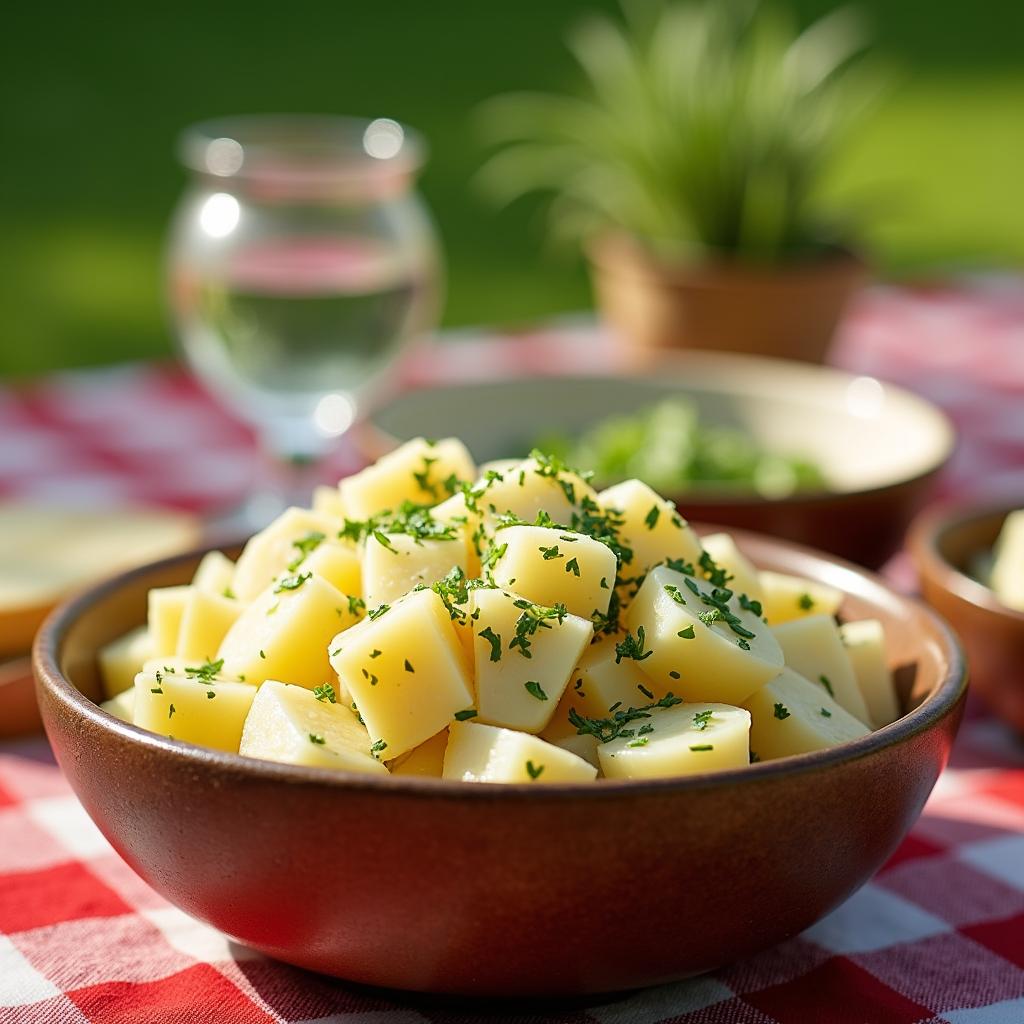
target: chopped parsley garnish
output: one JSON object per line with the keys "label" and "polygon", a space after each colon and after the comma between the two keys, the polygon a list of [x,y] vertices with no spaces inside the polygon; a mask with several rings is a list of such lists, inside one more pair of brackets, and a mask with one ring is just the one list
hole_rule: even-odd
{"label": "chopped parsley garnish", "polygon": [[259,656],[260,658],[265,660],[267,656],[264,650],[260,648],[259,652]]}
{"label": "chopped parsley garnish", "polygon": [[548,697],[538,681],[528,681],[523,685],[529,694],[538,700],[543,701],[547,701]]}
{"label": "chopped parsley garnish", "polygon": [[347,601],[349,614],[354,617],[358,616],[362,612],[366,609],[365,601],[358,597],[348,596]]}
{"label": "chopped parsley garnish", "polygon": [[722,619],[721,611],[717,608],[711,608],[702,612],[698,613],[698,618],[704,625],[709,627],[714,623]]}
{"label": "chopped parsley garnish", "polygon": [[172,718],[176,711],[176,708],[172,702],[169,707],[168,718]]}
{"label": "chopped parsley garnish", "polygon": [[222,596],[229,599],[236,599],[236,594],[230,586],[226,586],[222,592]]}
{"label": "chopped parsley garnish", "polygon": [[695,627],[691,624],[677,633],[677,636],[684,639],[695,639]]}
{"label": "chopped parsley garnish", "polygon": [[644,651],[645,641],[645,631],[642,625],[638,627],[636,637],[631,633],[627,633],[623,640],[616,645],[616,664],[620,663],[624,657],[637,661],[643,661],[652,654],[650,650]]}
{"label": "chopped parsley garnish", "polygon": [[319,745],[325,745],[325,739],[322,734],[309,733],[308,736],[309,740],[312,744]]}
{"label": "chopped parsley garnish", "polygon": [[537,604],[520,597],[513,602],[514,606],[522,612],[515,623],[515,635],[508,645],[510,650],[517,648],[523,657],[532,658],[531,648],[532,639],[539,629],[552,629],[552,620],[556,620],[560,626],[568,613],[565,605],[559,604],[550,607]]}
{"label": "chopped parsley garnish", "polygon": [[695,713],[693,719],[693,728],[699,731],[704,731],[707,727],[712,717],[713,713],[711,709],[708,709]]}
{"label": "chopped parsley garnish", "polygon": [[473,708],[469,708],[455,712],[454,717],[455,720],[461,722],[477,717],[478,711]]}
{"label": "chopped parsley garnish", "polygon": [[543,772],[545,767],[543,764],[535,766],[532,760],[527,760],[525,766],[528,774],[531,780],[536,780]]}
{"label": "chopped parsley garnish", "polygon": [[430,467],[439,461],[437,457],[423,456],[423,469],[419,471],[414,471],[412,475],[421,491],[427,493],[436,500],[438,497],[437,485],[430,480]]}
{"label": "chopped parsley garnish", "polygon": [[376,648],[370,652],[369,657],[374,660],[382,654],[381,650]]}
{"label": "chopped parsley garnish", "polygon": [[636,738],[627,743],[627,747],[631,748],[642,747],[647,745],[649,741],[649,737],[645,735]]}
{"label": "chopped parsley garnish", "polygon": [[777,702],[774,705],[774,717],[779,720],[784,720],[790,717],[790,713],[783,703]]}
{"label": "chopped parsley garnish", "polygon": [[287,566],[288,571],[294,573],[309,554],[313,552],[325,539],[325,534],[320,531],[311,531],[303,536],[292,541],[292,547],[296,548],[298,552],[296,556]]}
{"label": "chopped parsley garnish", "polygon": [[415,670],[411,662],[407,658],[404,661],[404,668],[407,673],[415,674]]}
{"label": "chopped parsley garnish", "polygon": [[335,690],[331,683],[326,683],[317,687],[312,690],[315,699],[323,703],[335,704],[337,699]]}
{"label": "chopped parsley garnish", "polygon": [[197,667],[187,667],[184,669],[186,676],[200,682],[208,684],[213,682],[216,676],[222,671],[224,664],[224,659],[222,658],[215,661],[208,661]]}
{"label": "chopped parsley garnish", "polygon": [[649,700],[653,700],[654,695],[653,692],[642,684],[638,683],[636,688]]}
{"label": "chopped parsley garnish", "polygon": [[814,606],[815,602],[809,593],[805,592],[799,596],[797,601],[798,607],[803,610],[811,610]]}
{"label": "chopped parsley garnish", "polygon": [[370,752],[373,757],[379,760],[380,758],[380,754],[386,749],[388,745],[385,741],[381,739],[374,742],[370,748]]}
{"label": "chopped parsley garnish", "polygon": [[701,554],[699,564],[709,582],[715,587],[720,588],[724,588],[732,577],[727,572],[724,568],[718,566],[710,554],[706,551]]}
{"label": "chopped parsley garnish", "polygon": [[164,692],[161,687],[157,687],[153,688],[152,687],[150,692],[154,694],[158,694],[162,695]]}
{"label": "chopped parsley garnish", "polygon": [[819,675],[819,681],[829,694],[830,696],[834,698],[834,690],[828,678],[824,675]]}
{"label": "chopped parsley garnish", "polygon": [[384,603],[376,608],[369,611],[368,614],[368,618],[372,621],[374,621],[382,616],[390,610],[390,605]]}
{"label": "chopped parsley garnish", "polygon": [[669,673],[670,678],[677,680],[681,678],[681,674],[678,671],[672,670]]}
{"label": "chopped parsley garnish", "polygon": [[760,601],[750,599],[746,594],[740,594],[738,599],[741,608],[752,613],[757,617],[761,617],[763,613],[762,605]]}
{"label": "chopped parsley garnish", "polygon": [[687,603],[685,599],[677,587],[671,584],[666,584],[663,589],[677,604],[684,605]]}
{"label": "chopped parsley garnish", "polygon": [[541,553],[544,560],[550,560],[564,557],[560,552],[557,544],[550,547],[541,547],[538,549]]}
{"label": "chopped parsley garnish", "polygon": [[688,749],[692,752],[706,752],[711,751],[715,748],[710,744],[704,744],[702,745],[690,745]]}
{"label": "chopped parsley garnish", "polygon": [[396,549],[388,536],[381,529],[376,529],[372,531],[372,535],[375,541],[382,546],[393,553],[396,553]]}
{"label": "chopped parsley garnish", "polygon": [[600,581],[600,589],[610,589],[606,577],[602,577]]}
{"label": "chopped parsley garnish", "polygon": [[492,627],[488,626],[477,634],[478,636],[488,641],[491,646],[490,657],[490,662],[496,662],[500,661],[502,654],[502,645],[501,636],[494,633]]}
{"label": "chopped parsley garnish", "polygon": [[574,557],[566,563],[565,570],[567,573],[571,572],[574,576],[579,577],[580,575],[580,570],[577,559]]}
{"label": "chopped parsley garnish", "polygon": [[283,577],[275,586],[273,592],[278,593],[297,590],[308,580],[312,577],[312,573],[307,572],[305,573]]}
{"label": "chopped parsley garnish", "polygon": [[637,708],[631,707],[625,710],[617,710],[608,717],[599,719],[585,717],[574,708],[570,709],[568,715],[569,722],[576,728],[578,735],[593,735],[600,743],[606,743],[619,738],[633,738],[638,731],[630,726],[635,722],[650,719],[652,709],[667,708],[683,703],[682,699],[670,693],[658,701]]}
{"label": "chopped parsley garnish", "polygon": [[823,706],[820,710],[820,714],[824,717],[828,718],[832,717],[832,713],[825,708]]}
{"label": "chopped parsley garnish", "polygon": [[644,521],[648,530],[653,530],[657,524],[660,514],[660,509],[657,505],[653,505],[645,517]]}

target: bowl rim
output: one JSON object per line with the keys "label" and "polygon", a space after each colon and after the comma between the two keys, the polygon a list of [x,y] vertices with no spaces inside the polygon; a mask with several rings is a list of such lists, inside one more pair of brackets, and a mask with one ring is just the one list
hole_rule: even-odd
{"label": "bowl rim", "polygon": [[944,502],[931,506],[920,513],[912,522],[908,534],[908,546],[921,574],[943,590],[987,613],[1016,624],[1024,631],[1024,611],[1014,609],[1000,601],[993,590],[952,563],[943,552],[942,542],[954,531],[983,520],[1005,515],[1024,507],[1024,496],[1016,500],[1007,497],[977,500],[965,499]]}
{"label": "bowl rim", "polygon": [[[766,372],[824,376],[849,382],[865,377],[875,381],[887,391],[929,418],[942,436],[937,455],[917,472],[868,486],[842,490],[811,488],[774,498],[743,490],[711,489],[671,490],[673,496],[695,509],[727,505],[748,508],[764,504],[780,509],[833,502],[846,499],[882,496],[933,478],[951,459],[958,445],[958,433],[952,420],[940,406],[916,392],[890,381],[828,365],[809,364],[793,360],[737,354],[696,351],[671,353],[662,357],[662,373],[643,369],[629,369],[596,373],[553,373],[540,379],[569,383],[602,381],[612,387],[626,380],[633,382],[660,382],[665,371],[678,376],[684,370],[703,367],[722,372],[737,366],[760,368]],[[515,386],[536,383],[538,377],[517,373],[497,380],[492,377],[471,378],[450,383],[431,383],[395,393],[381,393],[351,432],[358,451],[365,457],[375,447],[374,440],[394,448],[405,440],[392,434],[377,422],[378,415],[408,398],[431,391],[452,392],[484,386]]]}
{"label": "bowl rim", "polygon": [[932,622],[950,667],[934,691],[903,717],[858,739],[824,750],[697,775],[639,780],[602,779],[599,783],[560,783],[540,785],[529,783],[471,783],[427,777],[404,776],[398,777],[292,765],[242,756],[164,737],[115,718],[79,691],[60,669],[58,655],[66,634],[85,611],[109,594],[138,579],[173,566],[193,562],[211,548],[200,548],[144,565],[104,580],[59,605],[47,618],[36,637],[31,655],[37,691],[45,690],[68,710],[83,715],[92,726],[191,766],[236,773],[269,782],[325,785],[333,789],[432,799],[524,800],[613,799],[629,793],[653,797],[683,791],[701,791],[745,782],[762,783],[855,761],[917,736],[953,712],[965,695],[968,675],[965,656],[958,637],[943,619],[923,602],[897,592],[878,575],[846,561],[802,545],[749,531],[731,530],[736,540],[759,542],[847,570]]}

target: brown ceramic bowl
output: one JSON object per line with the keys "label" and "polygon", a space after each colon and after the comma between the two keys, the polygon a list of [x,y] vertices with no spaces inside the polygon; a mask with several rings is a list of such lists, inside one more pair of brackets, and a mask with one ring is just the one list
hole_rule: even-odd
{"label": "brown ceramic bowl", "polygon": [[479,462],[524,454],[544,434],[574,435],[610,415],[633,414],[667,398],[692,402],[705,424],[743,428],[767,451],[808,456],[822,469],[827,486],[771,500],[751,491],[711,484],[669,495],[688,518],[767,533],[827,551],[867,566],[879,566],[900,547],[908,524],[926,500],[932,484],[954,449],[955,435],[948,418],[931,403],[896,386],[828,367],[724,353],[681,352],[662,358],[654,369],[612,376],[536,377],[461,383],[406,393],[380,404],[354,436],[368,462],[411,436],[465,436]]}
{"label": "brown ceramic bowl", "polygon": [[938,506],[925,512],[914,522],[910,534],[910,546],[925,599],[943,615],[960,635],[969,660],[974,689],[985,702],[1015,729],[1024,735],[1024,613],[1005,606],[990,589],[968,573],[973,559],[990,551],[1009,511],[1024,506],[1024,496],[1016,500],[983,506],[966,504]]}
{"label": "brown ceramic bowl", "polygon": [[933,613],[852,566],[775,540],[740,534],[741,547],[761,566],[812,577],[845,590],[844,617],[878,616],[885,624],[906,714],[890,726],[840,748],[737,770],[681,779],[541,786],[464,784],[439,780],[351,775],[263,762],[166,739],[117,721],[97,707],[96,652],[101,645],[144,620],[147,589],[188,580],[199,555],[156,563],[103,584],[57,610],[36,639],[35,666],[42,715],[57,758],[88,813],[127,862],[169,901],[249,946],[296,965],[374,986],[462,995],[544,997],[608,992],[661,983],[719,967],[798,933],[847,898],[884,863],[913,824],[945,763],[960,718],[965,688],[965,666],[953,634]]}

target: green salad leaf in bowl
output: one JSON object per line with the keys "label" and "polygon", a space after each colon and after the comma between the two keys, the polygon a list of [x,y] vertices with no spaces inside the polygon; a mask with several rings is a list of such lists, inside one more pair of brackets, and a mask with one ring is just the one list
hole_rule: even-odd
{"label": "green salad leaf in bowl", "polygon": [[798,491],[822,488],[827,483],[817,463],[799,455],[765,451],[749,432],[739,428],[703,424],[693,403],[679,400],[664,400],[639,413],[606,417],[574,437],[553,433],[536,438],[536,446],[559,456],[569,465],[593,466],[596,481],[602,485],[633,477],[648,481],[655,489],[678,492],[688,490],[718,490],[749,491],[767,498],[782,498]]}

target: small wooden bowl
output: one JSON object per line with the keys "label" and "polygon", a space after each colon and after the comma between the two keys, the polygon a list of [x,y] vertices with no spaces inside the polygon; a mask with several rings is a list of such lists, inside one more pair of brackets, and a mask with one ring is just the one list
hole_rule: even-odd
{"label": "small wooden bowl", "polygon": [[34,655],[40,709],[57,758],[88,813],[126,861],[166,899],[245,944],[292,964],[362,983],[416,991],[476,996],[552,997],[616,991],[670,981],[716,968],[797,934],[847,898],[886,861],[916,819],[947,758],[962,712],[965,666],[955,637],[935,614],[851,565],[777,540],[740,533],[737,540],[756,564],[834,585],[845,591],[844,617],[882,619],[906,714],[899,721],[854,742],[822,752],[691,778],[541,786],[468,784],[431,779],[353,775],[259,761],[166,739],[118,721],[96,706],[98,647],[144,620],[147,589],[188,580],[199,556],[174,558],[124,575],[66,604],[49,619],[37,638]]}
{"label": "small wooden bowl", "polygon": [[1024,506],[1023,498],[983,506],[969,504],[943,505],[925,511],[913,522],[909,535],[909,544],[925,599],[947,619],[961,638],[969,660],[973,688],[992,709],[1020,733],[1024,735],[1024,614],[1003,604],[992,590],[968,574],[972,559],[991,550],[1008,512]]}

